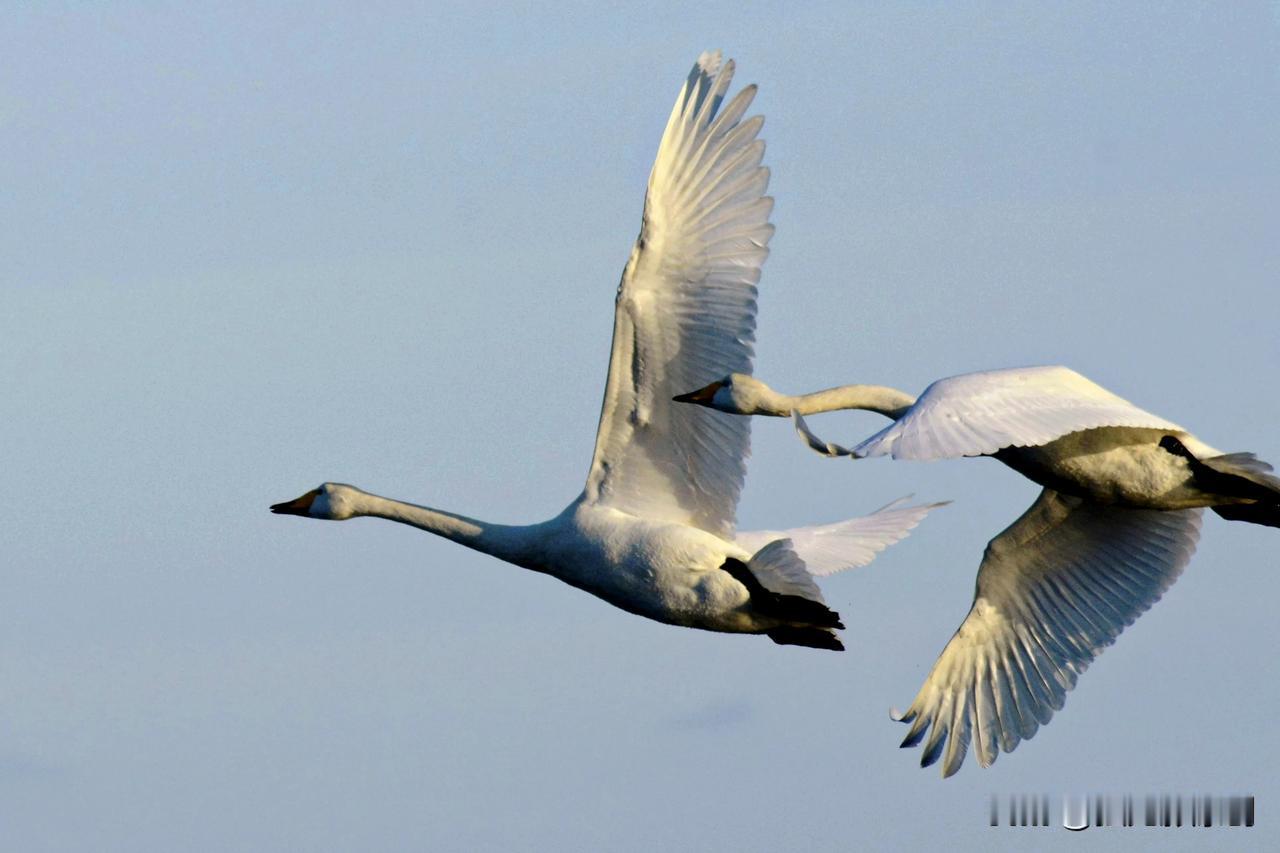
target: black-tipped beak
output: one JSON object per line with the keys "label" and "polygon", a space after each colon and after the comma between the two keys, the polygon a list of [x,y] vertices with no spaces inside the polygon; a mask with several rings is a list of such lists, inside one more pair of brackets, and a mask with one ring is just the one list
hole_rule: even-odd
{"label": "black-tipped beak", "polygon": [[724,383],[718,381],[710,384],[701,389],[672,397],[673,401],[685,403],[692,403],[704,405],[710,405],[717,391],[724,386]]}
{"label": "black-tipped beak", "polygon": [[293,500],[276,504],[270,506],[270,512],[277,514],[290,514],[302,516],[309,516],[309,511],[313,501],[320,493],[320,489],[315,489]]}

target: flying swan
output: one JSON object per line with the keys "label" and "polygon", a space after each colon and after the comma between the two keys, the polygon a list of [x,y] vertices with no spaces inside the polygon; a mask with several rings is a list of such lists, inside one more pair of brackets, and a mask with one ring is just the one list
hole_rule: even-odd
{"label": "flying swan", "polygon": [[[780,394],[749,375],[732,375],[674,399],[740,415],[794,416],[798,430],[812,448],[826,455],[924,460],[991,455],[1045,488],[1029,510],[989,543],[980,566],[971,611],[944,649],[908,710],[895,718],[912,725],[901,746],[923,744],[922,767],[941,759],[944,777],[958,771],[971,739],[980,764],[985,767],[1048,722],[1091,661],[1170,587],[1188,562],[1197,543],[1203,506],[1225,518],[1280,527],[1280,479],[1270,475],[1271,466],[1248,453],[1222,454],[1177,425],[1150,414],[1065,367],[1031,367],[966,374],[933,382],[919,398],[884,386],[851,385],[796,397]],[[862,409],[881,413],[895,422],[850,450],[816,437],[801,416],[839,409]]]}
{"label": "flying swan", "polygon": [[869,563],[878,551],[904,537],[934,505],[904,506],[898,501],[869,516],[823,526],[780,532],[734,533],[734,518],[749,449],[749,421],[671,403],[673,393],[727,372],[747,373],[752,366],[757,284],[772,232],[763,141],[757,138],[763,117],[742,118],[757,91],[753,84],[723,104],[735,67],[715,53],[703,53],[683,85],[666,127],[648,183],[642,226],[617,291],[612,351],[594,455],[584,492],[553,520],[526,526],[498,525],[370,494],[349,485],[328,482],[296,499],[271,506],[272,512],[335,520],[373,516],[412,525],[519,566],[554,576],[618,607],[664,623],[723,632],[766,634],[776,643],[841,650],[839,615],[826,607],[812,576]]}

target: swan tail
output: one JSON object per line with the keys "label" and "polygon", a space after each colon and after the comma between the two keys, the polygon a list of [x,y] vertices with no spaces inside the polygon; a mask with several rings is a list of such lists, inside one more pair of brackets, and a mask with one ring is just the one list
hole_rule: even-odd
{"label": "swan tail", "polygon": [[1271,473],[1273,469],[1271,465],[1259,459],[1252,453],[1232,453],[1201,460],[1203,466],[1221,477],[1231,478],[1231,482],[1224,481],[1223,485],[1231,487],[1233,496],[1254,498],[1262,502],[1275,504],[1280,502],[1280,479]]}
{"label": "swan tail", "polygon": [[844,651],[845,648],[837,635],[831,629],[785,626],[765,632],[767,636],[777,644],[784,645],[792,645],[836,651]]}
{"label": "swan tail", "polygon": [[1212,507],[1213,511],[1223,518],[1229,520],[1237,520],[1265,526],[1280,528],[1280,505],[1255,503],[1256,504],[1245,504],[1225,505]]}
{"label": "swan tail", "polygon": [[1199,460],[1174,436],[1164,436],[1159,445],[1169,452],[1186,459],[1197,485],[1216,494],[1236,499],[1236,502],[1213,506],[1213,511],[1225,519],[1244,521],[1265,526],[1280,527],[1280,479],[1272,474],[1272,466],[1251,453],[1231,453]]}

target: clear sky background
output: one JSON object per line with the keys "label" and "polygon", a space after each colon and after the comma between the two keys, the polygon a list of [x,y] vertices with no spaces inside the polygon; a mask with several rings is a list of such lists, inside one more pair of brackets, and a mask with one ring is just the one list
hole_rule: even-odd
{"label": "clear sky background", "polygon": [[[409,529],[369,519],[331,525],[269,515],[266,508],[329,479],[499,522],[539,521],[578,494],[590,459],[609,350],[614,288],[638,228],[646,173],[677,89],[700,50],[720,46],[739,63],[739,84],[759,82],[777,231],[761,284],[757,374],[785,391],[863,380],[917,391],[938,376],[1002,366],[1063,362],[1220,447],[1279,460],[1280,44],[1276,7],[1262,4],[794,4],[464,4],[227,4],[197,12],[172,4],[7,4],[0,16],[0,814],[4,845],[23,850],[350,849],[740,850],[1237,848],[1280,844],[1279,531],[1207,518],[1201,548],[1184,577],[1089,670],[1050,725],[985,771],[970,757],[954,779],[919,769],[888,709],[907,704],[968,607],[983,545],[1029,505],[1038,489],[991,460],[928,464],[828,461],[804,452],[785,421],[758,421],[740,526],[779,528],[861,515],[900,495],[955,500],[870,566],[823,582],[848,626],[842,655],[660,625],[620,612],[581,592]],[[1256,830],[994,830],[986,826],[989,794],[1050,793],[1076,793],[1256,794]],[[846,413],[813,420],[822,435],[848,442],[880,427],[873,415]]]}

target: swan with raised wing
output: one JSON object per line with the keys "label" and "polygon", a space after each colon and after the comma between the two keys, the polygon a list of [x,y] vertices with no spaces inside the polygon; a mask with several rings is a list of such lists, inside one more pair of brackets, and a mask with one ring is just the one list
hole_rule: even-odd
{"label": "swan with raised wing", "polygon": [[272,506],[272,512],[335,520],[369,515],[412,525],[525,568],[549,574],[628,611],[665,623],[723,632],[765,634],[777,643],[841,650],[839,615],[826,606],[812,576],[869,562],[879,550],[903,537],[933,506],[890,505],[867,517],[794,531],[734,534],[734,518],[749,448],[749,421],[670,402],[673,393],[727,372],[747,373],[752,366],[757,284],[772,229],[759,116],[742,119],[756,92],[751,85],[725,103],[734,63],[721,64],[718,52],[701,55],[681,90],[667,124],[649,180],[641,230],[618,286],[612,350],[595,451],[584,492],[553,520],[528,526],[499,525],[373,495],[348,485],[328,482],[294,500]]}
{"label": "swan with raised wing", "polygon": [[[1204,506],[1229,519],[1280,527],[1280,480],[1270,474],[1272,467],[1249,453],[1222,454],[1176,424],[1144,411],[1066,367],[1032,367],[972,373],[936,381],[918,398],[885,386],[850,385],[799,396],[782,395],[752,376],[731,375],[674,399],[736,415],[794,416],[798,431],[811,448],[826,455],[924,460],[989,455],[1045,487],[1028,511],[989,543],[980,566],[972,609],[943,651],[908,710],[897,718],[912,725],[902,746],[924,743],[922,766],[941,760],[944,777],[957,771],[971,742],[983,767],[1046,724],[1090,662],[1173,584],[1196,547]],[[809,429],[802,416],[840,409],[868,409],[894,419],[892,424],[851,449],[822,440]]]}

